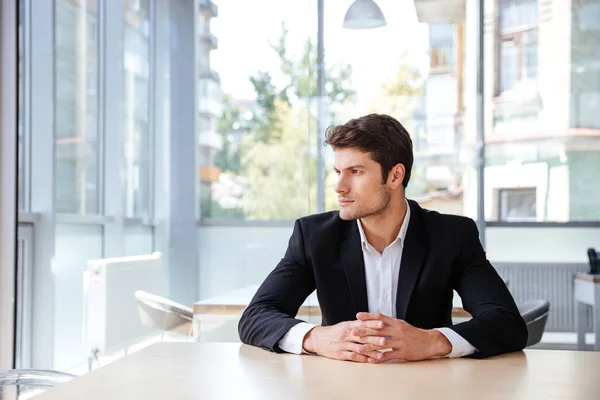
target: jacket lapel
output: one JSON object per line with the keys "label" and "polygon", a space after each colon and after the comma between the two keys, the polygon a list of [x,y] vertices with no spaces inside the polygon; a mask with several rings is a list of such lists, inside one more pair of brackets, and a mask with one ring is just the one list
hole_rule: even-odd
{"label": "jacket lapel", "polygon": [[364,261],[363,256],[360,238],[360,234],[356,225],[356,221],[348,221],[349,225],[353,223],[354,227],[350,226],[348,234],[341,244],[340,248],[341,254],[341,259],[350,290],[354,306],[356,312],[368,312],[368,302],[366,284]]}
{"label": "jacket lapel", "polygon": [[411,208],[411,215],[405,240],[400,267],[397,293],[396,304],[396,318],[405,320],[411,296],[417,282],[424,263],[427,249],[427,239],[421,215],[422,210],[415,201],[409,200],[409,205]]}

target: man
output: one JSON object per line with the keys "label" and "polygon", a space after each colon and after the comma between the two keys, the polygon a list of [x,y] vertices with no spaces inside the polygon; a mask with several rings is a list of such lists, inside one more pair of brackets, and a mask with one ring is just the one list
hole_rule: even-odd
{"label": "man", "polygon": [[[328,129],[325,143],[334,148],[340,210],[297,219],[284,257],[266,279],[241,317],[239,331],[242,342],[276,352],[313,353],[335,359],[374,363],[397,359],[407,361],[443,357],[471,356],[481,358],[523,349],[527,340],[527,329],[507,288],[487,259],[478,238],[477,226],[471,219],[424,210],[415,202],[404,198],[413,163],[412,142],[408,133],[398,121],[386,115],[371,114]],[[295,318],[300,306],[316,288],[322,315],[322,326],[315,326]],[[453,289],[461,296],[464,309],[472,315],[472,320],[452,325],[451,316]]]}

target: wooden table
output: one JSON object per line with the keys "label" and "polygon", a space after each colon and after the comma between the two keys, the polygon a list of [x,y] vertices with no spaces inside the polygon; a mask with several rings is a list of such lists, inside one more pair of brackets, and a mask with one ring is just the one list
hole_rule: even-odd
{"label": "wooden table", "polygon": [[587,307],[591,305],[593,312],[593,324],[595,335],[594,351],[600,351],[600,275],[594,275],[587,273],[577,273],[574,278],[574,295],[575,317],[578,336],[577,337],[578,349],[582,350],[586,349],[585,338],[588,323],[587,312]]}
{"label": "wooden table", "polygon": [[232,343],[158,343],[43,393],[36,400],[76,400],[137,399],[153,400],[206,399],[440,399],[448,400],[455,399],[600,399],[600,353],[567,351],[528,350],[483,360],[463,359],[443,359],[409,363],[395,362],[373,365],[331,360],[319,356],[270,353],[258,348]]}

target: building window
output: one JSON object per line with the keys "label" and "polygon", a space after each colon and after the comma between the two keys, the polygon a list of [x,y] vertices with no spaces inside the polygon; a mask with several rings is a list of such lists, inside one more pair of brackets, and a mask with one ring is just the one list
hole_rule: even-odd
{"label": "building window", "polygon": [[499,21],[499,93],[527,86],[536,81],[537,77],[538,63],[538,7],[537,0],[500,0],[498,17]]}
{"label": "building window", "polygon": [[537,217],[536,188],[510,188],[506,189],[500,189],[498,193],[499,197],[499,220],[508,222],[523,221],[536,221]]}
{"label": "building window", "polygon": [[54,90],[55,102],[55,173],[56,211],[61,213],[92,214],[99,214],[99,194],[98,119],[98,42],[97,1],[78,1],[55,0],[55,49],[54,54],[55,86]]}
{"label": "building window", "polygon": [[149,0],[130,0],[124,2],[124,106],[124,142],[123,149],[124,165],[123,198],[124,216],[132,218],[151,218],[151,204],[150,200],[152,193],[151,174],[153,158],[152,153],[152,137],[150,114],[150,5]]}
{"label": "building window", "polygon": [[455,25],[447,23],[431,23],[429,26],[430,52],[430,68],[432,72],[443,71],[451,71],[455,64],[455,52],[454,39]]}

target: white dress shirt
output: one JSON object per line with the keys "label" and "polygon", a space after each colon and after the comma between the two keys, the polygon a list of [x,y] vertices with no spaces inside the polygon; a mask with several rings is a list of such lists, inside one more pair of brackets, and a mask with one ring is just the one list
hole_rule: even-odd
{"label": "white dress shirt", "polygon": [[[407,201],[407,211],[402,226],[396,239],[380,253],[367,241],[361,222],[357,220],[364,260],[368,305],[369,313],[378,312],[396,319],[396,302],[399,274],[404,244],[410,218],[410,208]],[[279,347],[284,351],[297,354],[303,353],[302,344],[305,336],[315,325],[303,322],[291,328],[278,343]],[[451,358],[467,356],[477,351],[467,340],[451,329],[445,328],[436,328],[452,343],[452,351],[446,356]]]}

